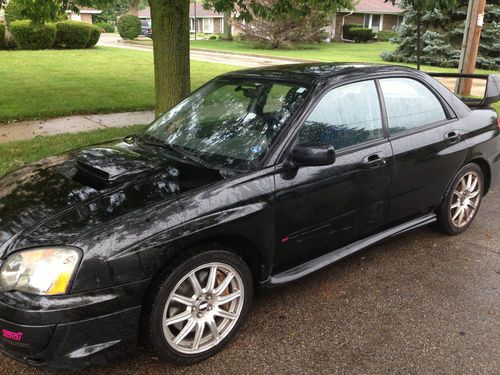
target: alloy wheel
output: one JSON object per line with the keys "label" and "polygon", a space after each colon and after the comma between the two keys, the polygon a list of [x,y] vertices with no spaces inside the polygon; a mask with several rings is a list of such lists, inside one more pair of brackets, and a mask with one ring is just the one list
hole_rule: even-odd
{"label": "alloy wheel", "polygon": [[468,171],[460,180],[453,191],[450,209],[450,215],[451,221],[456,228],[461,228],[467,225],[474,217],[478,209],[482,194],[482,186],[480,176],[474,171]]}
{"label": "alloy wheel", "polygon": [[209,350],[221,342],[231,331],[240,317],[244,302],[245,294],[243,281],[241,275],[230,265],[218,262],[214,262],[200,266],[186,274],[174,288],[168,299],[163,312],[163,333],[166,340],[173,349],[186,354],[198,354]]}

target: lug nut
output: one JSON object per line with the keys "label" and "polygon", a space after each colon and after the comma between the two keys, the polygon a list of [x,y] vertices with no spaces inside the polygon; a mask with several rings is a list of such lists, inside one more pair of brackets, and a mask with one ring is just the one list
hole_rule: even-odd
{"label": "lug nut", "polygon": [[197,314],[198,318],[200,318],[204,315],[201,313],[199,313]]}

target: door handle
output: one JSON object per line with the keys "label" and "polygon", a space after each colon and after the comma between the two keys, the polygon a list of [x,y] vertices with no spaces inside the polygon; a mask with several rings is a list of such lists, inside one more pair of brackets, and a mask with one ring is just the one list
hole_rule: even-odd
{"label": "door handle", "polygon": [[386,164],[387,163],[383,153],[377,153],[364,157],[362,161],[364,169],[365,168],[379,168],[385,166]]}
{"label": "door handle", "polygon": [[459,142],[461,138],[461,135],[459,131],[455,130],[449,132],[444,134],[444,140],[447,141],[448,144],[454,144]]}

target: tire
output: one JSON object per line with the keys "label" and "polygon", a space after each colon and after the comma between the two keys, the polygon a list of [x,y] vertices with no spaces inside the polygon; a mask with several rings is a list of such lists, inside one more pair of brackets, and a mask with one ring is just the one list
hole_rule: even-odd
{"label": "tire", "polygon": [[158,283],[150,306],[146,324],[148,340],[152,348],[161,359],[177,365],[189,365],[206,359],[223,349],[232,339],[243,325],[249,314],[253,296],[253,283],[251,271],[246,263],[237,255],[227,250],[208,250],[193,256],[166,271],[162,280]]}
{"label": "tire", "polygon": [[470,226],[477,214],[479,210],[484,192],[484,177],[481,169],[476,163],[471,163],[466,165],[457,173],[449,187],[444,198],[437,211],[438,225],[441,231],[449,235],[457,235],[464,232]]}

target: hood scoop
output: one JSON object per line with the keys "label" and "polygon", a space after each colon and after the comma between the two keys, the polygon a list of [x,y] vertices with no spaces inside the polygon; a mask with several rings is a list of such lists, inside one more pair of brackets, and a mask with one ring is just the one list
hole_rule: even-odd
{"label": "hood scoop", "polygon": [[101,147],[91,148],[79,151],[75,154],[76,168],[76,172],[73,178],[76,181],[85,185],[100,189],[104,188],[108,184],[148,171],[157,166],[153,160],[144,158],[139,154],[130,149],[126,143],[120,143],[112,147]]}

